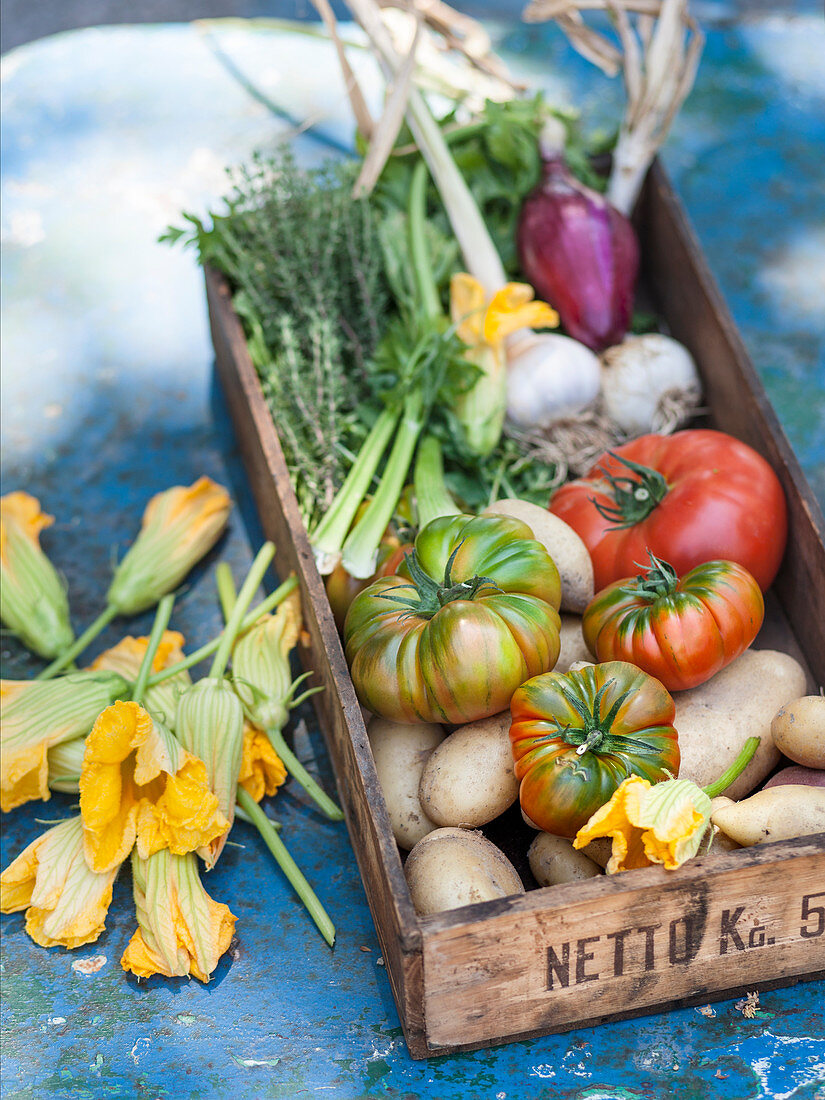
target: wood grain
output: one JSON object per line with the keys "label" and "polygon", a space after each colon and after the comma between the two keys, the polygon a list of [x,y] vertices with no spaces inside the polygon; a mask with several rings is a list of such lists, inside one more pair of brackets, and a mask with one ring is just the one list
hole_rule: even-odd
{"label": "wood grain", "polygon": [[[300,581],[309,644],[301,657],[326,690],[314,698],[338,782],[340,797],[410,1053],[417,1058],[557,1031],[663,1007],[702,1002],[743,989],[765,988],[825,972],[825,835],[694,861],[672,874],[657,868],[545,890],[421,919],[414,913],[359,708],[330,608],[299,513],[278,439],[222,275],[208,269],[206,286],[217,367],[264,530],[278,548],[278,572],[295,571]],[[778,473],[788,498],[790,538],[759,647],[777,645],[808,662],[811,687],[825,680],[825,522],[754,371],[681,208],[660,165],[653,166],[637,214],[649,292],[674,336],[691,349],[701,369],[713,425],[744,440],[765,456]]]}

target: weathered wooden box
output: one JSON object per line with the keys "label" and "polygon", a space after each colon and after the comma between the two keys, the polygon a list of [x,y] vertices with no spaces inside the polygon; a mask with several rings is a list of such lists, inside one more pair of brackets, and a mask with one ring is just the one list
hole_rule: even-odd
{"label": "weathered wooden box", "polygon": [[[410,1053],[420,1058],[595,1024],[608,1019],[688,1004],[825,975],[825,834],[697,859],[673,873],[654,868],[549,888],[419,919],[413,908],[374,766],[364,724],[326,596],[298,510],[278,440],[223,276],[208,270],[206,281],[217,367],[266,535],[277,544],[279,571],[295,570],[300,579],[310,644],[303,658],[326,689],[316,698],[352,840]],[[702,369],[711,425],[739,437],[765,456],[782,480],[789,504],[790,537],[761,644],[788,649],[807,663],[811,689],[825,682],[825,524],[711,276],[683,212],[660,165],[653,166],[637,211],[646,288],[672,333],[690,349]]]}

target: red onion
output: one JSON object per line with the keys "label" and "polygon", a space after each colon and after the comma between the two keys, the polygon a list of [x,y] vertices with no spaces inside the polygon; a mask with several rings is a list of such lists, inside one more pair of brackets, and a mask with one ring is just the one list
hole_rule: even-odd
{"label": "red onion", "polygon": [[538,297],[555,307],[567,333],[596,352],[622,341],[630,323],[638,265],[638,243],[632,224],[601,195],[581,183],[568,171],[560,151],[543,154],[543,179],[524,202],[520,215],[517,238],[521,266]]}

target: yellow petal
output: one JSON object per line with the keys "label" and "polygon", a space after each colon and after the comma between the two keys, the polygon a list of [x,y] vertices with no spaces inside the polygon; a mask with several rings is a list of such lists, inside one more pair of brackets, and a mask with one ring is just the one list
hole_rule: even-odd
{"label": "yellow petal", "polygon": [[147,505],[138,537],[117,568],[108,595],[108,601],[125,614],[135,614],[157,603],[163,595],[174,590],[189,571],[211,548],[223,532],[231,507],[231,500],[226,490],[208,478],[203,477],[189,487],[176,487],[156,495]]}
{"label": "yellow petal", "polygon": [[89,870],[83,855],[83,833],[81,819],[76,817],[51,828],[26,848],[0,877],[0,905],[5,913],[26,908],[26,931],[37,944],[46,947],[59,945],[71,948],[94,942],[103,931],[117,868],[101,874]]}
{"label": "yellow petal", "polygon": [[611,858],[606,867],[607,874],[647,866],[650,862],[646,855],[641,831],[634,823],[638,816],[640,803],[650,788],[649,782],[639,777],[633,776],[623,781],[608,802],[593,814],[586,824],[579,830],[574,841],[574,848],[583,848],[595,838],[610,836],[613,841]]}
{"label": "yellow petal", "polygon": [[259,803],[265,795],[272,796],[285,781],[287,774],[284,764],[272,746],[266,734],[247,723],[244,728],[243,754],[238,779],[239,784]]}
{"label": "yellow petal", "polygon": [[13,524],[35,544],[39,546],[39,532],[54,523],[53,517],[41,511],[40,503],[38,499],[22,491],[16,491],[0,497],[0,557],[6,565],[5,557],[8,525]]}
{"label": "yellow petal", "polygon": [[178,851],[190,851],[226,833],[229,825],[208,785],[205,764],[186,751],[165,727],[134,702],[119,702],[103,711],[87,738],[80,781],[80,806],[84,829],[84,851],[90,867],[101,872],[119,864],[126,857],[137,839],[139,849],[147,854],[167,845]]}
{"label": "yellow petal", "polygon": [[493,296],[484,318],[483,335],[485,342],[494,346],[500,344],[506,336],[522,328],[544,328],[557,326],[559,322],[558,314],[546,303],[534,300],[534,291],[528,284],[509,283]]}
{"label": "yellow petal", "polygon": [[176,856],[165,850],[145,859],[133,855],[132,866],[135,903],[139,927],[127,947],[121,960],[122,968],[144,978],[159,974],[169,977],[191,975],[206,983],[232,940],[236,918],[225,905],[213,901],[203,888],[198,874],[196,860],[192,855]]}
{"label": "yellow petal", "polygon": [[[136,678],[148,645],[148,637],[126,636],[115,646],[100,654],[91,665],[91,669],[106,669],[116,671],[132,682]],[[143,707],[174,732],[174,721],[178,696],[192,682],[187,670],[181,672],[158,684],[148,687],[143,698]],[[176,631],[165,631],[152,664],[152,671],[157,672],[183,661],[183,635]]]}
{"label": "yellow petal", "polygon": [[450,298],[451,318],[456,327],[457,336],[466,344],[472,348],[483,341],[483,328],[486,297],[482,284],[472,276],[466,273],[457,273],[452,276],[450,286]]}
{"label": "yellow petal", "polygon": [[696,854],[708,826],[712,801],[696,784],[688,780],[672,779],[655,784],[638,810],[637,824],[645,830],[642,835],[646,854],[651,861],[663,864],[667,869],[674,869]]}
{"label": "yellow petal", "polygon": [[79,671],[51,681],[0,681],[0,747],[0,808],[6,812],[32,799],[49,800],[47,750],[86,735],[104,707],[127,689],[126,681],[116,673]]}

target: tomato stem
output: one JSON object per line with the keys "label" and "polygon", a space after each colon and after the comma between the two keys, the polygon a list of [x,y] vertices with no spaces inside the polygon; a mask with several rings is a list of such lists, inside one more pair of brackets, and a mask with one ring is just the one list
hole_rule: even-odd
{"label": "tomato stem", "polygon": [[609,484],[615,505],[609,506],[593,498],[589,498],[603,518],[617,529],[629,528],[643,521],[666,496],[669,488],[666,480],[662,474],[655,470],[609,451],[610,456],[638,477],[612,475],[604,466],[598,468]]}

